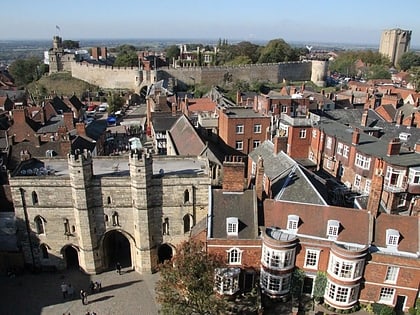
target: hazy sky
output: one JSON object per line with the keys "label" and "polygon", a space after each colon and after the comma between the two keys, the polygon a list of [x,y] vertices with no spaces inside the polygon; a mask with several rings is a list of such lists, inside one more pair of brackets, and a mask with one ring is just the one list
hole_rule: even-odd
{"label": "hazy sky", "polygon": [[398,1],[378,0],[350,0],[346,1],[310,0],[306,1],[302,0],[211,0],[207,1],[195,0],[162,0],[158,1],[144,0],[119,0],[115,1],[77,0],[68,1],[46,0],[39,1],[31,0],[2,1],[1,7],[2,17],[0,21],[0,40],[11,39],[51,39],[56,33],[64,39],[78,40],[89,39],[199,39],[258,40],[267,40],[281,38],[287,41],[316,42],[361,43],[379,45],[381,33],[384,29],[400,28],[412,30],[412,46],[420,46],[420,0],[402,0]]}

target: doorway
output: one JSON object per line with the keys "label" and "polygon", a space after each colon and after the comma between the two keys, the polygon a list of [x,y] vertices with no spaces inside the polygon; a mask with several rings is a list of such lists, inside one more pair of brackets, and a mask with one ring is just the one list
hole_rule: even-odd
{"label": "doorway", "polygon": [[66,263],[66,268],[69,269],[77,269],[79,268],[79,264],[78,253],[76,249],[72,246],[67,246],[64,250],[64,259]]}
{"label": "doorway", "polygon": [[163,263],[167,260],[170,260],[173,256],[173,254],[172,247],[167,244],[163,244],[159,247],[158,254],[159,263]]}
{"label": "doorway", "polygon": [[104,254],[104,260],[105,264],[108,269],[114,269],[118,261],[122,268],[132,267],[131,252],[130,243],[126,236],[122,233],[118,231],[114,230],[109,232],[105,235],[103,244]]}

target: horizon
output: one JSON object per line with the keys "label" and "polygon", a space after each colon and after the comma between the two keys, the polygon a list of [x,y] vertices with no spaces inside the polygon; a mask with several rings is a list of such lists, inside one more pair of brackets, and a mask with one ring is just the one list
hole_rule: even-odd
{"label": "horizon", "polygon": [[395,7],[385,5],[379,0],[364,1],[356,0],[344,8],[325,0],[315,2],[298,0],[291,3],[283,1],[265,0],[255,3],[250,0],[230,1],[214,0],[211,4],[186,0],[182,4],[163,1],[158,8],[154,2],[133,3],[128,0],[121,0],[116,4],[101,3],[93,1],[87,2],[79,0],[60,3],[60,11],[55,11],[56,3],[51,0],[46,0],[39,6],[28,0],[17,0],[12,3],[8,1],[2,5],[3,12],[17,12],[26,18],[9,20],[7,18],[0,21],[0,41],[33,41],[51,40],[55,34],[65,39],[81,41],[92,40],[122,40],[126,39],[143,40],[211,40],[226,39],[230,42],[235,41],[266,42],[272,39],[282,38],[287,42],[342,44],[360,44],[379,47],[382,30],[398,28],[412,31],[411,46],[417,48],[420,44],[420,33],[415,32],[420,29],[417,13],[420,9],[420,3],[416,0],[408,0],[403,3],[408,7],[404,14],[395,15]]}

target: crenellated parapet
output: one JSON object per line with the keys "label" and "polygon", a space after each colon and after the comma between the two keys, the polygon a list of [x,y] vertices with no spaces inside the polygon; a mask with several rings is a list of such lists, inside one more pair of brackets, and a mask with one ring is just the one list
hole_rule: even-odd
{"label": "crenellated parapet", "polygon": [[84,161],[87,162],[91,162],[92,158],[91,152],[88,150],[86,149],[82,151],[78,150],[76,150],[73,152],[68,154],[68,159],[70,163],[79,163]]}

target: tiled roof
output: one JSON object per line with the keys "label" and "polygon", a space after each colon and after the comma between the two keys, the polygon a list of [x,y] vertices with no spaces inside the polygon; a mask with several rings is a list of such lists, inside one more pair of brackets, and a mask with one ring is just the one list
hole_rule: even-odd
{"label": "tiled roof", "polygon": [[169,131],[172,140],[175,146],[178,155],[192,155],[196,156],[200,155],[206,146],[200,137],[191,123],[185,115],[181,115]]}
{"label": "tiled roof", "polygon": [[170,113],[165,113],[167,112],[161,113],[157,112],[153,112],[152,115],[152,122],[153,128],[155,132],[165,132],[168,130],[170,130],[180,116],[182,114],[178,113],[174,116]]}
{"label": "tiled roof", "polygon": [[227,238],[226,218],[230,217],[234,217],[238,218],[239,224],[238,239],[256,239],[258,236],[257,211],[256,206],[256,198],[255,191],[251,190],[247,190],[241,193],[232,193],[226,192],[221,189],[212,189],[212,204],[211,231],[212,238]]}
{"label": "tiled roof", "polygon": [[191,112],[209,112],[214,111],[217,105],[215,102],[214,102],[209,98],[199,98],[195,99],[188,99],[188,110]]}

